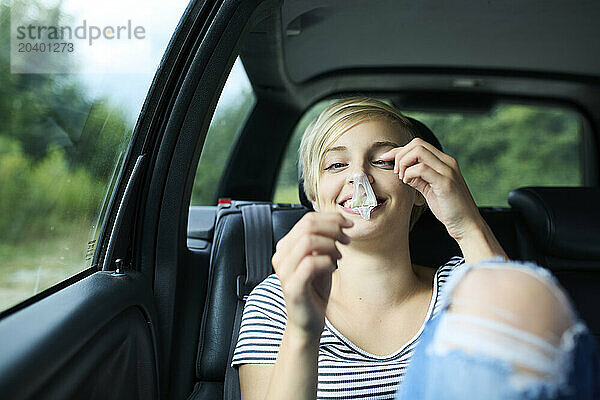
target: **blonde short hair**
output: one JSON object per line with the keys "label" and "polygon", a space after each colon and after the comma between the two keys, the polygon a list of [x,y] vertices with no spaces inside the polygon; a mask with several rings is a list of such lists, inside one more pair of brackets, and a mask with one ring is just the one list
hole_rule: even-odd
{"label": "blonde short hair", "polygon": [[[411,122],[397,109],[381,101],[365,97],[351,97],[338,100],[329,105],[319,116],[308,125],[302,137],[299,152],[299,157],[302,167],[302,177],[304,181],[304,190],[308,200],[314,203],[318,203],[318,186],[324,153],[340,136],[351,128],[363,122],[377,120],[385,120],[398,127],[400,132],[404,133],[408,142],[417,136]],[[412,211],[410,224],[411,228],[424,210],[425,206],[414,206]]]}

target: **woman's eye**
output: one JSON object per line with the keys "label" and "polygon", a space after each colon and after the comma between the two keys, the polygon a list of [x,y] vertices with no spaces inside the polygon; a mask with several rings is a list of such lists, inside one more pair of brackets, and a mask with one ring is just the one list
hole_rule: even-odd
{"label": "woman's eye", "polygon": [[374,163],[372,164],[379,166],[394,168],[394,160],[385,161],[383,160],[377,160],[372,162]]}
{"label": "woman's eye", "polygon": [[324,169],[327,170],[338,169],[343,167],[346,165],[342,163],[337,162],[339,163],[333,163],[326,168]]}

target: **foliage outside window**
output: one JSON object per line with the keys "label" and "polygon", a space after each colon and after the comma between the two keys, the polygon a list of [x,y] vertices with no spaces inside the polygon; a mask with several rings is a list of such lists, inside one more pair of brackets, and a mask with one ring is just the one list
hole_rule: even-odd
{"label": "foliage outside window", "polygon": [[214,197],[222,174],[225,168],[230,151],[246,119],[253,107],[256,100],[250,83],[240,59],[238,57],[225,84],[218,102],[205,139],[194,181],[191,202],[191,206],[215,205]]}
{"label": "foliage outside window", "polygon": [[[138,114],[154,73],[104,74],[11,74],[10,50],[11,8],[0,2],[0,159],[0,312],[89,267],[110,193],[128,144]],[[12,7],[25,7],[25,13],[42,16],[46,25],[58,26],[74,19],[61,3],[39,1],[21,2],[14,1]],[[169,4],[173,14],[156,15],[164,32],[153,36],[153,62],[156,67],[186,3]],[[68,69],[67,63],[79,64],[93,61],[72,53],[62,66]],[[77,8],[91,18],[93,12],[88,9],[96,4],[88,3]]]}
{"label": "foliage outside window", "polygon": [[[405,113],[425,123],[433,131],[447,153],[456,158],[478,206],[507,207],[508,192],[518,187],[527,186],[582,186],[583,182],[581,145],[582,137],[580,115],[570,110],[552,107],[511,104],[500,104],[488,114],[474,114],[411,112]],[[275,202],[298,203],[297,178],[298,148],[302,134],[306,127],[330,102],[321,102],[307,112],[298,125],[290,141],[279,176],[274,197]]]}
{"label": "foliage outside window", "polygon": [[304,114],[296,126],[288,144],[286,152],[278,177],[274,195],[273,202],[284,203],[300,203],[298,192],[298,177],[299,149],[302,136],[305,130],[312,121],[333,101],[328,100],[317,103]]}

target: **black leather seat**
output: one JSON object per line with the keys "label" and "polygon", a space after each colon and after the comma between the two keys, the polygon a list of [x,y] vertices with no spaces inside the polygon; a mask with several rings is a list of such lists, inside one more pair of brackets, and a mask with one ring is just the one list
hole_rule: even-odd
{"label": "black leather seat", "polygon": [[[188,399],[218,400],[223,398],[225,377],[226,370],[231,368],[229,364],[230,345],[236,342],[232,340],[237,302],[236,281],[238,276],[245,274],[245,249],[243,220],[241,212],[232,210],[221,215],[215,229],[211,258],[206,302],[198,345],[196,367],[196,384],[194,390]],[[273,236],[273,244],[277,243],[308,210],[300,205],[280,206],[271,204],[272,214]]]}
{"label": "black leather seat", "polygon": [[579,188],[541,187],[526,187],[512,191],[509,196],[509,203],[518,216],[517,232],[520,249],[523,259],[531,260],[550,269],[568,291],[582,316],[597,337],[600,333],[600,314],[597,309],[600,299],[600,188],[594,187]]}
{"label": "black leather seat", "polygon": [[[430,210],[426,210],[410,232],[410,247],[411,261],[416,264],[436,268],[442,265],[452,257],[462,254],[456,241],[449,236],[443,224],[437,220]],[[512,209],[505,208],[479,208],[480,213],[495,235],[510,259],[517,260],[522,259],[517,243],[515,223],[515,215]]]}

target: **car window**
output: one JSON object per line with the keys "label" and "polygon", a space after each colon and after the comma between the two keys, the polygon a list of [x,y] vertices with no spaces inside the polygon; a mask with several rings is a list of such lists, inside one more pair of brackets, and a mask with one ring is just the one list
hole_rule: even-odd
{"label": "car window", "polygon": [[142,104],[168,42],[188,2],[181,0],[165,3],[134,1],[128,2],[56,2],[37,1],[0,2],[0,33],[5,44],[0,49],[0,312],[73,275],[90,267],[105,209]]}
{"label": "car window", "polygon": [[478,206],[508,206],[507,198],[510,191],[516,188],[526,186],[583,186],[582,120],[579,114],[572,110],[563,108],[512,104],[502,104],[497,106],[488,114],[428,113],[406,113],[426,124],[435,134],[446,152],[456,159]]}
{"label": "car window", "polygon": [[273,198],[273,202],[282,203],[300,203],[298,192],[298,169],[299,155],[298,151],[303,133],[310,123],[330,104],[335,100],[326,100],[317,103],[306,112],[301,118],[296,126],[288,144],[278,176]]}
{"label": "car window", "polygon": [[246,119],[250,113],[256,101],[256,98],[239,56],[234,64],[223,89],[210,124],[202,150],[194,181],[191,202],[191,206],[215,205],[214,198],[222,174],[225,168],[230,151]]}
{"label": "car window", "polygon": [[[507,198],[510,191],[521,186],[583,186],[583,146],[582,117],[574,110],[557,107],[503,103],[498,105],[490,112],[485,114],[412,112],[405,113],[423,122],[433,131],[447,153],[456,158],[478,206],[508,207]],[[298,148],[303,131],[310,122],[330,102],[322,102],[317,104],[306,113],[298,125],[290,141],[278,179],[274,197],[275,202],[298,203],[297,178]]]}

